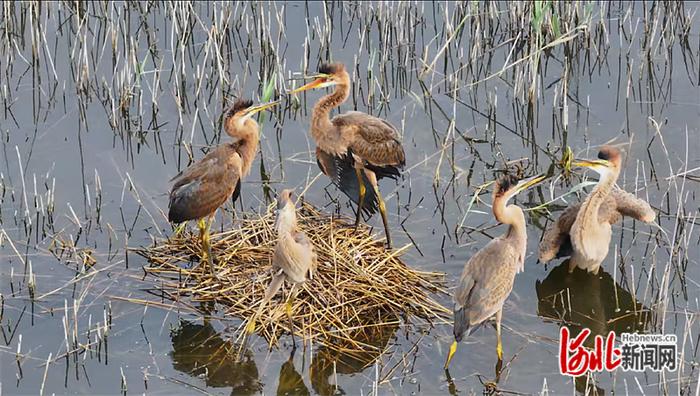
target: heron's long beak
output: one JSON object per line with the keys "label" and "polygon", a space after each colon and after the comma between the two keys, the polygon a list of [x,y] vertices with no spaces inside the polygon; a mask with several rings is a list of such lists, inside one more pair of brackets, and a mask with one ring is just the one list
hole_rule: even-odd
{"label": "heron's long beak", "polygon": [[571,163],[573,166],[584,167],[595,169],[606,168],[610,167],[610,162],[606,160],[592,160],[578,159]]}
{"label": "heron's long beak", "polygon": [[548,174],[544,173],[546,174],[541,174],[536,176],[529,179],[525,179],[520,181],[516,187],[515,194],[528,189],[533,186],[541,182],[549,177]]}
{"label": "heron's long beak", "polygon": [[457,349],[458,344],[457,341],[453,341],[453,343],[451,344],[447,359],[445,363],[445,364],[444,368],[447,369],[451,360]]}
{"label": "heron's long beak", "polygon": [[270,102],[262,104],[255,106],[249,107],[246,112],[246,116],[250,117],[251,116],[259,112],[272,107],[280,103],[282,101],[278,100],[276,101]]}
{"label": "heron's long beak", "polygon": [[327,80],[328,75],[320,74],[318,75],[312,76],[309,78],[315,78],[315,80],[291,91],[290,94],[294,94],[311,89],[322,87],[323,85]]}

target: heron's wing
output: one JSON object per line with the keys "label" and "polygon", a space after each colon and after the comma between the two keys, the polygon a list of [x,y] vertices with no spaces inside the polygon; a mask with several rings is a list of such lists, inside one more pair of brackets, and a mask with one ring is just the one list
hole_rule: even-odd
{"label": "heron's wing", "polygon": [[610,194],[614,199],[616,204],[617,210],[621,216],[628,216],[640,221],[647,223],[653,222],[655,220],[656,214],[647,202],[621,189],[616,188]]}
{"label": "heron's wing", "polygon": [[308,258],[311,262],[311,266],[309,270],[310,274],[314,272],[317,266],[317,255],[314,246],[311,241],[306,234],[300,231],[294,231],[293,236],[296,243],[303,247],[304,255],[308,254]]}
{"label": "heron's wing", "polygon": [[379,173],[384,168],[389,167],[384,173],[399,175],[398,167],[403,167],[405,163],[405,154],[396,128],[384,120],[364,113],[353,111],[335,117],[331,120],[334,125],[343,131],[343,135],[349,137],[349,147],[352,152],[367,162],[370,168],[375,167]]}
{"label": "heron's wing", "polygon": [[575,220],[581,205],[579,202],[570,206],[564,210],[557,220],[550,224],[546,229],[539,245],[539,258],[540,262],[547,262],[559,256],[560,251],[565,246],[570,246],[569,232]]}
{"label": "heron's wing", "polygon": [[241,158],[231,145],[225,144],[214,149],[203,158],[183,171],[174,181],[170,194],[169,211],[169,220],[173,222],[181,222],[201,218],[212,213],[228,199],[240,183],[241,165]]}
{"label": "heron's wing", "polygon": [[502,306],[512,289],[514,278],[522,258],[516,247],[503,238],[496,238],[490,242],[481,250],[476,253],[466,264],[461,275],[460,280],[453,299],[455,306],[455,334],[461,329],[465,330],[479,324],[495,314]]}
{"label": "heron's wing", "polygon": [[[609,194],[599,208],[598,215],[599,221],[614,224],[620,221],[623,216],[628,216],[647,223],[655,221],[655,213],[647,202],[619,188],[614,188]],[[539,247],[539,261],[547,262],[557,257],[568,256],[572,253],[569,232],[578,214],[580,207],[580,202],[567,208],[557,220],[546,229]]]}
{"label": "heron's wing", "polygon": [[[354,163],[352,155],[338,156],[331,155],[317,147],[316,150],[317,163],[322,172],[329,177],[336,186],[350,199],[357,205],[359,202],[359,183],[355,172]],[[363,182],[366,188],[365,198],[363,204],[363,212],[369,217],[378,211],[378,203],[376,194],[364,172],[362,174]],[[382,175],[378,174],[376,178],[381,179]]]}
{"label": "heron's wing", "polygon": [[299,283],[305,281],[307,274],[312,271],[315,265],[316,255],[312,244],[303,233],[296,231],[292,231],[278,236],[278,241],[276,245],[272,261],[273,268],[279,268],[283,270],[289,280],[295,283]]}

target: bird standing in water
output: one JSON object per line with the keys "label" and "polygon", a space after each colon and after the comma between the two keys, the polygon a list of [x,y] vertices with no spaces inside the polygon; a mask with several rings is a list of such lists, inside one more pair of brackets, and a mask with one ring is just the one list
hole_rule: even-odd
{"label": "bird standing in water", "polygon": [[[377,205],[382,217],[388,247],[392,247],[385,205],[378,187],[378,180],[384,177],[397,178],[405,163],[405,154],[396,128],[384,120],[361,112],[353,111],[330,118],[329,113],[348,99],[350,91],[350,77],[343,65],[339,63],[320,65],[318,74],[313,76],[314,81],[292,91],[293,94],[310,89],[335,86],[334,92],[321,98],[314,106],[312,114],[311,134],[317,145],[316,151],[318,166],[342,191],[358,204],[355,226],[358,227],[363,211],[371,214],[375,212]],[[371,190],[367,190],[367,182],[371,186]]]}
{"label": "bird standing in water", "polygon": [[240,193],[241,179],[249,173],[253,161],[259,144],[259,127],[256,121],[252,119],[253,115],[279,103],[274,102],[253,106],[253,102],[248,100],[237,100],[224,116],[224,131],[237,141],[221,144],[212,150],[199,161],[191,165],[171,180],[173,184],[170,193],[168,218],[171,222],[180,223],[197,218],[202,244],[202,256],[206,256],[212,276],[217,277],[210,246],[209,233],[211,218],[219,207],[231,196],[236,200]]}
{"label": "bird standing in water", "polygon": [[292,190],[286,189],[281,192],[278,201],[278,211],[276,223],[277,240],[272,259],[273,276],[270,284],[267,289],[263,300],[256,314],[247,325],[247,333],[252,333],[255,329],[255,321],[265,304],[271,300],[281,287],[286,278],[292,285],[286,305],[286,312],[289,320],[293,343],[295,347],[292,317],[292,310],[296,286],[312,278],[317,266],[317,257],[313,245],[306,235],[298,229],[295,204],[292,198]]}
{"label": "bird standing in water", "polygon": [[621,169],[621,151],[614,147],[604,145],[599,151],[597,160],[577,160],[574,165],[592,169],[599,173],[600,179],[597,185],[583,202],[569,207],[545,232],[539,248],[540,261],[546,262],[556,257],[571,255],[569,269],[570,273],[577,267],[597,274],[601,264],[607,255],[612,235],[611,225],[617,222],[624,216],[630,216],[638,220],[649,223],[654,221],[656,215],[648,203],[618,188],[615,184]]}
{"label": "bird standing in water", "polygon": [[492,240],[468,260],[460,277],[459,284],[453,297],[454,307],[454,323],[453,332],[455,340],[451,345],[445,365],[446,370],[459,344],[465,334],[495,315],[496,322],[498,363],[502,362],[501,326],[502,308],[512,289],[515,275],[523,270],[527,241],[525,218],[522,210],[514,204],[507,205],[510,198],[545,179],[546,175],[540,175],[529,179],[519,181],[513,176],[504,176],[498,180],[494,189],[492,211],[497,221],[509,226],[505,234]]}

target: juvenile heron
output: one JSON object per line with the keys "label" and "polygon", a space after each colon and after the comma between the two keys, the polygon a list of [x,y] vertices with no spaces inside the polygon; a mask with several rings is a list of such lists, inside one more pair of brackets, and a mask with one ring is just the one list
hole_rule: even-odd
{"label": "juvenile heron", "polygon": [[655,213],[648,203],[620,189],[615,184],[621,170],[621,154],[618,149],[610,146],[605,146],[600,149],[597,160],[579,160],[574,165],[592,169],[600,174],[600,180],[594,189],[582,203],[573,205],[565,210],[557,220],[547,228],[539,247],[539,260],[546,263],[556,257],[571,256],[569,263],[570,273],[577,267],[596,274],[608,252],[612,234],[611,225],[621,220],[623,216],[629,216],[646,223],[654,222]]}
{"label": "juvenile heron", "polygon": [[[316,152],[318,165],[324,174],[352,200],[358,204],[355,227],[359,225],[361,213],[374,214],[378,205],[383,222],[388,248],[392,247],[385,205],[378,187],[378,180],[384,177],[396,179],[405,164],[405,155],[397,129],[385,120],[361,112],[353,111],[330,118],[329,113],[348,99],[350,91],[350,77],[342,63],[320,65],[318,74],[314,76],[315,80],[290,92],[295,94],[309,89],[335,86],[334,92],[321,98],[314,106],[312,115],[311,134],[317,145]],[[366,183],[373,188],[367,192]]]}
{"label": "juvenile heron", "polygon": [[522,210],[514,204],[507,204],[510,198],[545,179],[546,175],[540,175],[529,179],[519,181],[513,176],[504,176],[498,180],[494,189],[492,208],[493,214],[498,222],[509,225],[507,232],[494,239],[470,258],[464,267],[457,288],[453,297],[454,307],[454,325],[453,332],[455,340],[451,345],[445,366],[447,368],[460,342],[465,334],[495,315],[496,322],[498,362],[502,361],[501,327],[502,307],[512,289],[515,275],[523,270],[527,240],[525,218]]}
{"label": "juvenile heron", "polygon": [[265,304],[271,300],[281,287],[286,278],[292,285],[286,305],[286,311],[290,324],[290,329],[294,346],[297,347],[294,339],[292,317],[292,309],[296,286],[311,278],[317,266],[317,257],[313,245],[306,235],[298,229],[295,204],[292,198],[292,190],[286,189],[281,192],[278,201],[278,211],[276,223],[277,240],[272,259],[273,276],[256,315],[248,323],[247,330],[250,335],[255,329],[255,321]]}
{"label": "juvenile heron", "polygon": [[207,258],[212,276],[217,277],[210,246],[209,233],[211,218],[218,208],[231,196],[236,200],[240,193],[241,179],[249,173],[253,161],[259,144],[259,127],[256,121],[252,119],[253,115],[278,103],[274,102],[253,106],[253,102],[248,100],[237,100],[224,116],[224,131],[237,141],[221,144],[212,150],[199,161],[191,165],[172,179],[173,185],[170,193],[168,218],[170,222],[181,223],[190,220],[198,219],[203,255]]}

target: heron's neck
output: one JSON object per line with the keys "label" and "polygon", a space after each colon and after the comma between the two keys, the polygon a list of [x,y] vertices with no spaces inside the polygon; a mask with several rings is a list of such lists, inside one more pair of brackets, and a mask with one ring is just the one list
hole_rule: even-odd
{"label": "heron's neck", "polygon": [[585,221],[597,224],[599,222],[598,217],[599,208],[611,191],[619,175],[619,170],[610,170],[602,175],[600,180],[593,190],[583,203],[579,213],[583,213]]}
{"label": "heron's neck", "polygon": [[239,138],[237,148],[236,150],[241,157],[242,161],[242,175],[245,176],[249,173],[257,151],[259,144],[259,138],[257,133],[250,133],[244,135]]}
{"label": "heron's neck", "polygon": [[506,206],[505,200],[496,200],[493,204],[493,212],[497,221],[510,226],[502,238],[513,241],[516,245],[519,252],[526,250],[527,238],[525,220],[523,212],[518,206],[512,204]]}
{"label": "heron's neck", "polygon": [[343,84],[339,84],[333,93],[323,97],[315,104],[312,114],[312,121],[311,132],[316,144],[325,151],[332,153],[336,153],[335,144],[340,138],[336,129],[331,122],[330,117],[330,112],[335,108],[341,105],[349,97],[349,85]]}
{"label": "heron's neck", "polygon": [[293,205],[291,202],[287,202],[282,208],[279,212],[276,226],[279,238],[283,238],[287,236],[296,229],[296,213]]}

